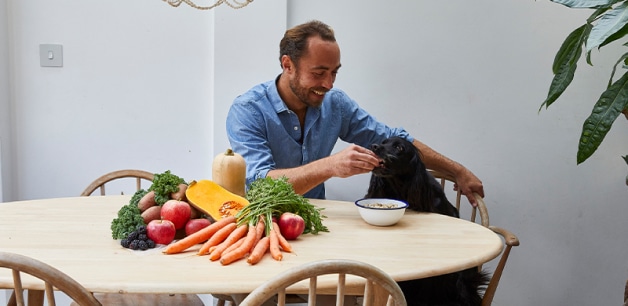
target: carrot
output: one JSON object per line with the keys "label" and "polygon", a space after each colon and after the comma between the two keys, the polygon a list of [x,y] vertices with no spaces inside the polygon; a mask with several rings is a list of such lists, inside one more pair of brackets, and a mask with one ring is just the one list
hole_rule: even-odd
{"label": "carrot", "polygon": [[256,238],[249,252],[252,252],[254,248],[264,235],[265,233],[265,224],[263,216],[261,216],[256,227]]}
{"label": "carrot", "polygon": [[222,242],[218,245],[216,247],[210,254],[210,260],[215,261],[219,259],[226,248],[236,242],[241,238],[247,234],[248,230],[248,225],[241,225],[231,232],[227,238]]}
{"label": "carrot", "polygon": [[293,249],[292,248],[290,244],[280,232],[278,224],[275,222],[273,222],[273,228],[277,234],[280,247],[286,252],[287,252],[291,253]]}
{"label": "carrot", "polygon": [[270,243],[269,237],[265,236],[260,239],[260,240],[255,246],[249,255],[247,259],[247,263],[253,265],[257,263],[261,260],[263,256],[268,250]]}
{"label": "carrot", "polygon": [[274,259],[280,261],[282,260],[283,256],[279,247],[279,239],[277,233],[277,231],[273,228],[273,230],[272,228],[269,235],[270,235],[269,239],[270,241],[269,246],[270,252],[273,258]]}
{"label": "carrot", "polygon": [[197,252],[197,255],[205,255],[210,253],[210,248],[217,245],[225,240],[231,232],[232,232],[236,229],[237,225],[236,223],[230,223],[219,230],[206,241]]}
{"label": "carrot", "polygon": [[236,221],[235,217],[231,216],[222,219],[198,231],[175,242],[170,244],[164,249],[163,253],[168,254],[175,254],[180,253],[195,245],[203,242],[207,240],[217,231],[223,227],[231,223],[235,223]]}
{"label": "carrot", "polygon": [[238,247],[230,252],[226,252],[226,251],[222,253],[220,261],[222,265],[227,265],[240,259],[244,258],[249,251],[250,251],[257,236],[256,226],[248,226],[248,232],[244,239],[243,243]]}
{"label": "carrot", "polygon": [[246,237],[246,236],[241,238],[236,242],[223,251],[223,254],[226,254],[234,250],[240,246],[245,241]]}

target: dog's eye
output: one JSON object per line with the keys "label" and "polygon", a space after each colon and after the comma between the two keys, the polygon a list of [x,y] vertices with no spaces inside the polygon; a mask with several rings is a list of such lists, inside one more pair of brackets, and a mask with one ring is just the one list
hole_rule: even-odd
{"label": "dog's eye", "polygon": [[402,152],[404,151],[404,147],[402,145],[398,144],[394,147],[399,151]]}

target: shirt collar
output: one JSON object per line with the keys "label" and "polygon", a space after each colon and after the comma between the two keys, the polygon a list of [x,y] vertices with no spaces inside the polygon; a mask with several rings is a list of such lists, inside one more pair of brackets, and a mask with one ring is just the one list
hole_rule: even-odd
{"label": "shirt collar", "polygon": [[281,75],[281,74],[277,76],[275,80],[270,82],[272,84],[270,84],[268,92],[269,94],[268,98],[276,113],[280,113],[289,110],[284,102],[281,98],[278,92],[277,83],[278,82]]}

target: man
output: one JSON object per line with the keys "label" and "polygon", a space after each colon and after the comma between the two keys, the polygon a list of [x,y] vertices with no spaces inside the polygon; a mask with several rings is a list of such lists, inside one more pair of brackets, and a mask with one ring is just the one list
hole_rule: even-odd
{"label": "man", "polygon": [[[392,128],[375,120],[343,91],[333,88],[334,81],[341,66],[340,51],[332,29],[321,21],[312,21],[288,29],[280,43],[280,63],[283,71],[275,80],[260,84],[235,99],[230,109],[227,120],[227,132],[232,149],[243,156],[247,164],[247,185],[258,178],[267,176],[275,178],[286,176],[296,192],[310,198],[325,198],[324,182],[333,177],[346,177],[369,172],[379,165],[380,159],[369,149],[370,145],[392,136],[399,136],[410,140],[422,153],[427,168],[450,174],[456,178],[457,186],[474,206],[473,191],[484,197],[482,182],[470,171],[460,164],[440,154],[411,136],[403,128]],[[330,155],[338,138],[352,144],[338,153]]]}

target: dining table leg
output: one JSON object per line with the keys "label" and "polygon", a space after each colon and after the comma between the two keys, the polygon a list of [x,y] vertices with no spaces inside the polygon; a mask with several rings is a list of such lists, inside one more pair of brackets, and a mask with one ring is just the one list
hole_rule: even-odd
{"label": "dining table leg", "polygon": [[16,306],[17,304],[15,293],[15,292],[13,289],[11,292],[11,295],[8,301],[7,302],[7,306]]}
{"label": "dining table leg", "polygon": [[[44,297],[45,291],[39,290],[26,290],[27,292],[27,305],[30,306],[43,306],[44,304]],[[13,289],[12,291],[8,301],[7,302],[7,306],[17,306],[17,301],[16,297],[15,292]]]}
{"label": "dining table leg", "polygon": [[28,290],[27,297],[28,295],[28,306],[43,306],[44,304],[44,296],[45,292],[42,290]]}

